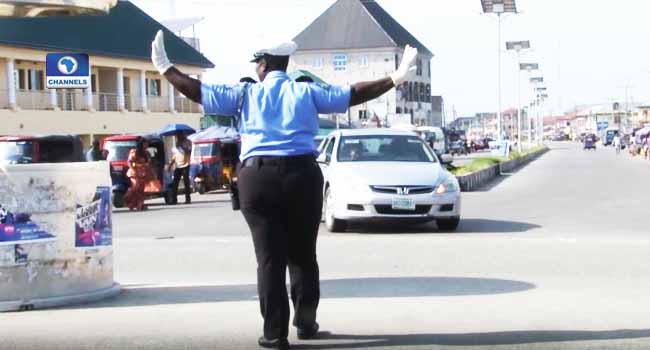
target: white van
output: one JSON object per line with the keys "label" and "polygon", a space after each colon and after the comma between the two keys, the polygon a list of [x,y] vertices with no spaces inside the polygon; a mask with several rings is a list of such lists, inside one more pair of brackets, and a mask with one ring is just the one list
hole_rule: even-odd
{"label": "white van", "polygon": [[416,131],[420,134],[421,138],[429,144],[432,139],[434,140],[433,144],[433,148],[436,153],[441,154],[446,154],[445,137],[443,130],[439,127],[427,126],[420,126],[422,127],[417,127]]}

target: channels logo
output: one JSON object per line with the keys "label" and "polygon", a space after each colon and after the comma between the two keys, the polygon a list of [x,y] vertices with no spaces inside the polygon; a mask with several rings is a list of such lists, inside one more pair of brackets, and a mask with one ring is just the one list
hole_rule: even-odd
{"label": "channels logo", "polygon": [[89,55],[85,54],[56,53],[51,53],[46,55],[46,87],[50,89],[86,89],[91,87]]}

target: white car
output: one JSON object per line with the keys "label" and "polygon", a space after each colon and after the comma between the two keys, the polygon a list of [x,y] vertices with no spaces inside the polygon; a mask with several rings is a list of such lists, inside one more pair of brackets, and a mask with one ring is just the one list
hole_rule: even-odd
{"label": "white car", "polygon": [[[436,221],[439,229],[446,231],[454,231],[459,225],[461,213],[461,202],[460,189],[457,179],[445,169],[430,147],[413,132],[400,131],[388,129],[352,129],[334,131],[320,144],[318,161],[324,176],[324,193],[323,214],[327,229],[332,232],[343,232],[347,227],[347,223],[353,221],[396,221],[419,222]],[[450,162],[450,157],[445,154],[443,161]]]}

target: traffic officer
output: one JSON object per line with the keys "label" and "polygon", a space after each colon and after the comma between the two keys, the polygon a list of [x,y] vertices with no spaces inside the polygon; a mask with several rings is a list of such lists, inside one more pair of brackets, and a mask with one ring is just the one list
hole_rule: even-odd
{"label": "traffic officer", "polygon": [[238,117],[241,136],[241,168],[238,179],[241,210],[251,231],[257,260],[257,275],[260,309],[264,320],[263,335],[257,342],[264,348],[289,349],[288,334],[290,310],[286,286],[286,269],[289,268],[291,296],[295,312],[293,322],[299,339],[310,339],[317,334],[319,326],[315,318],[320,297],[319,272],[316,256],[316,241],[320,223],[323,198],[323,176],[317,163],[313,140],[318,131],[318,114],[345,113],[348,108],[376,98],[404,82],[414,73],[417,50],[407,45],[399,68],[390,76],[374,81],[358,83],[350,86],[331,86],[327,88],[311,83],[291,81],[286,72],[290,56],[298,48],[293,41],[261,48],[253,56],[259,83],[232,86],[204,84],[182,73],[171,64],[165,51],[163,35],[160,30],[152,43],[152,60],[155,66],[175,88],[190,99],[203,105],[205,112]]}

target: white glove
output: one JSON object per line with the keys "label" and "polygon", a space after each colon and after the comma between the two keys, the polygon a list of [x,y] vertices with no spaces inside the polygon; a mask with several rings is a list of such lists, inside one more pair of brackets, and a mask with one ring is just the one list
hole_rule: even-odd
{"label": "white glove", "polygon": [[159,30],[157,33],[155,38],[151,45],[152,49],[151,59],[154,66],[160,73],[162,76],[170,68],[173,66],[169,60],[166,53],[164,43],[164,36],[162,30]]}
{"label": "white glove", "polygon": [[398,86],[405,82],[417,69],[416,62],[418,52],[417,49],[407,45],[405,48],[401,63],[398,69],[390,75],[391,78],[396,86]]}

